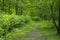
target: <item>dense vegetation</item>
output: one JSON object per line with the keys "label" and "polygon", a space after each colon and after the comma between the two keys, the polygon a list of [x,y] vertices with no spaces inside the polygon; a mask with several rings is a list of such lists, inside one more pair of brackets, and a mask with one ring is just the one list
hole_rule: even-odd
{"label": "dense vegetation", "polygon": [[[39,24],[41,29],[44,28],[42,29],[46,28],[48,29],[49,27],[50,30],[55,29],[55,31],[56,33],[60,35],[60,29],[58,21],[59,23],[59,12],[60,14],[59,10],[60,12],[59,7],[59,1],[57,0],[0,0],[0,38],[1,36],[0,40],[2,40],[3,37],[5,39],[3,40],[8,40],[8,39],[12,40],[10,38],[12,38],[16,36],[22,36],[23,35],[25,30],[28,31],[32,30],[34,27],[34,23],[37,22],[39,23],[37,24]],[[23,29],[24,27],[24,31]],[[44,26],[43,27],[43,25],[44,25]],[[47,29],[45,29],[45,30],[46,30]],[[23,31],[20,31],[21,30]],[[57,31],[58,32],[56,32],[56,31]]]}

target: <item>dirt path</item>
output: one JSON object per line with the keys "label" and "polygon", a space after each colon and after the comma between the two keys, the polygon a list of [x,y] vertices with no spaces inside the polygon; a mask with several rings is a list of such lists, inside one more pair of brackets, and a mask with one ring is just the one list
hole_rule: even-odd
{"label": "dirt path", "polygon": [[27,33],[26,35],[22,37],[17,37],[13,39],[15,40],[47,40],[47,38],[41,35],[41,34],[38,30],[38,25],[35,25],[35,27],[32,31]]}

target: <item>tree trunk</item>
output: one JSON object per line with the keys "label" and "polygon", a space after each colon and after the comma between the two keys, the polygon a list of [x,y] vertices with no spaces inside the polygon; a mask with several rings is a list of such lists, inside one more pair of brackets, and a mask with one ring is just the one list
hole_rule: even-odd
{"label": "tree trunk", "polygon": [[[58,33],[60,36],[60,26],[59,24],[58,27]],[[60,14],[60,0],[59,1],[59,16]],[[60,25],[60,15],[59,17],[59,23]]]}
{"label": "tree trunk", "polygon": [[[56,21],[55,23],[54,11],[54,6],[53,8],[54,4],[54,2],[53,0],[51,7],[51,12],[53,24],[54,24],[57,30],[57,34],[60,35],[60,26],[57,26]],[[59,8],[59,12],[60,14],[60,10]],[[60,4],[59,7],[60,9]]]}
{"label": "tree trunk", "polygon": [[23,10],[21,5],[21,10],[20,14],[22,15]]}
{"label": "tree trunk", "polygon": [[16,0],[16,14],[18,14],[18,0]]}
{"label": "tree trunk", "polygon": [[9,6],[8,13],[11,14],[11,10],[10,9],[11,5],[11,1],[9,0]]}
{"label": "tree trunk", "polygon": [[51,12],[53,24],[54,24],[57,30],[57,26],[55,21],[54,12],[54,6],[53,8],[54,4],[54,1],[51,6]]}
{"label": "tree trunk", "polygon": [[4,0],[2,0],[2,9],[4,12]]}
{"label": "tree trunk", "polygon": [[[53,8],[54,2],[53,0],[51,7],[51,12],[53,23],[55,26],[57,30],[57,34],[60,35],[60,26],[57,26],[56,22],[55,21],[54,12]],[[59,15],[60,13],[60,5],[59,6]],[[60,2],[58,3],[60,4]],[[60,20],[60,17],[59,18]],[[60,23],[60,22],[59,21],[59,23]]]}

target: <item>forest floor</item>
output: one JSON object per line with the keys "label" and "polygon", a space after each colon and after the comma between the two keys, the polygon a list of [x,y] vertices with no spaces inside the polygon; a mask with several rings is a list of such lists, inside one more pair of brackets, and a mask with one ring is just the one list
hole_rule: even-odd
{"label": "forest floor", "polygon": [[[53,35],[44,35],[45,34],[38,30],[38,27],[39,27],[38,25],[35,25],[34,29],[33,30],[27,33],[26,34],[25,36],[22,36],[22,37],[16,37],[13,40],[60,40],[60,39],[58,39],[58,36],[56,36],[54,33]],[[56,39],[57,38],[57,39]]]}

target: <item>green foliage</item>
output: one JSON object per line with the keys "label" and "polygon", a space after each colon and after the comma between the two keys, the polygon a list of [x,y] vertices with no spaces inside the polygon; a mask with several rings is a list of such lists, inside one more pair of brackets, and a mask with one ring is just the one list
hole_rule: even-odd
{"label": "green foliage", "polygon": [[56,29],[54,25],[50,19],[50,21],[46,20],[48,21],[43,20],[37,23],[39,24],[39,29],[43,36],[44,35],[55,35],[56,33]]}
{"label": "green foliage", "polygon": [[0,35],[1,37],[4,32],[4,28],[3,30],[1,26],[0,28]]}
{"label": "green foliage", "polygon": [[0,38],[0,40],[5,40],[2,38]]}
{"label": "green foliage", "polygon": [[[10,14],[12,15],[7,14],[3,14],[5,15],[0,16],[0,35],[5,36],[7,34],[11,32],[14,28],[17,28],[24,27],[24,25],[25,25],[30,22],[28,21],[31,21],[30,16],[25,15],[27,16],[21,15],[21,16]],[[3,35],[3,34],[4,34],[4,35]]]}
{"label": "green foliage", "polygon": [[19,37],[23,36],[28,32],[32,31],[34,27],[35,23],[32,21],[29,22],[29,23],[25,25],[20,28],[14,28],[11,33],[7,34],[6,38],[7,36],[7,39],[11,40],[16,37],[21,36]]}
{"label": "green foliage", "polygon": [[[34,22],[40,22],[39,25],[42,30],[42,28],[46,30],[46,29],[51,29],[49,31],[51,30],[52,31],[52,28],[56,28],[53,26],[53,24],[51,20],[52,20],[52,14],[51,14],[51,5],[52,5],[52,3],[54,1],[54,4],[53,7],[55,7],[53,8],[54,11],[53,12],[54,12],[54,16],[56,21],[58,21],[59,18],[59,14],[58,11],[59,11],[58,9],[59,9],[59,6],[58,3],[60,2],[58,0],[5,0],[3,1],[3,0],[0,0],[0,36],[4,36],[5,37],[6,36],[7,39],[10,39],[16,36],[22,36],[22,35],[25,35],[25,32],[28,31],[32,30]],[[18,12],[16,13],[16,12]],[[33,21],[35,21],[33,22]],[[59,25],[57,24],[57,25]],[[3,10],[2,9],[3,9]],[[11,13],[11,14],[10,14]],[[58,23],[58,22],[57,22]],[[55,29],[56,30],[56,29]]]}
{"label": "green foliage", "polygon": [[[17,1],[18,3],[17,3],[17,6],[18,8],[17,8],[18,13],[17,13],[18,15],[23,14],[23,15],[29,15],[33,17],[34,16],[35,19],[35,16],[38,16],[39,18],[38,19],[41,18],[45,20],[50,20],[51,19],[51,11],[50,11],[50,7],[52,3],[52,1],[54,1],[54,5],[53,6],[54,6],[55,19],[58,19],[58,14],[57,13],[58,13],[58,3],[59,3],[58,0],[26,0],[24,1],[24,0],[19,0]],[[11,14],[16,14],[16,0],[14,0],[12,1],[12,0],[7,1],[7,0],[4,0],[4,4],[5,6],[4,6],[5,8],[4,9],[7,13],[9,10],[10,9]],[[0,1],[0,4],[2,4],[2,1]],[[9,5],[10,5],[10,8],[9,8]],[[2,7],[2,5],[0,7]],[[9,4],[9,3],[11,3]]]}

